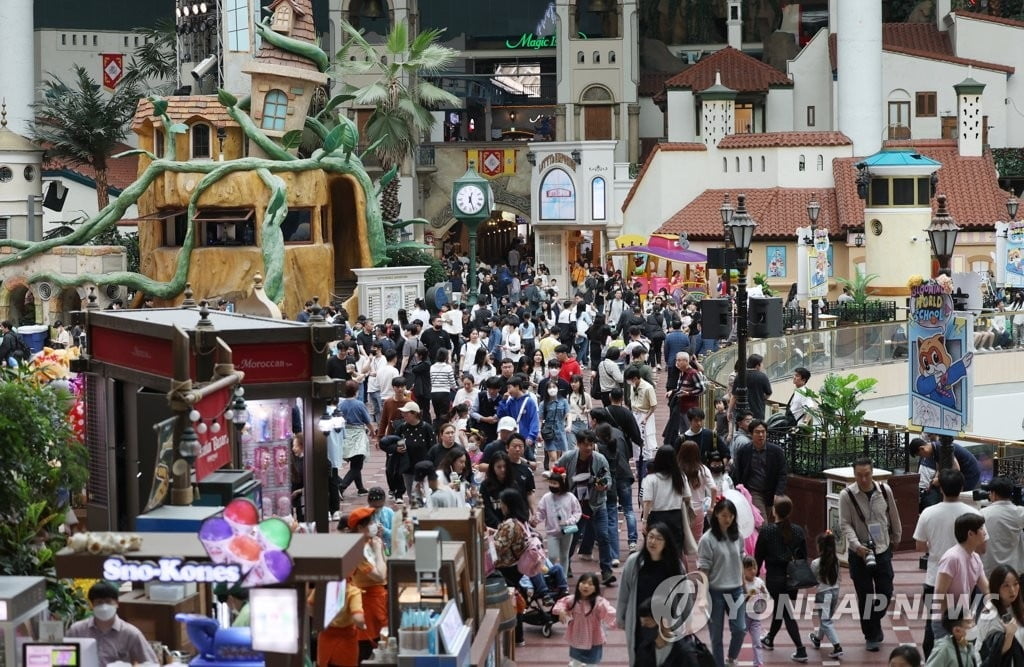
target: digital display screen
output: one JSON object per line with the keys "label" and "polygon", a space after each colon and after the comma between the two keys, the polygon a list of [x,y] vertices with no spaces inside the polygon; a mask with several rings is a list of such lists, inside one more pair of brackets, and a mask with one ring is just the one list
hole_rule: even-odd
{"label": "digital display screen", "polygon": [[249,591],[250,624],[253,650],[275,653],[296,654],[299,650],[298,592],[294,589],[257,588]]}
{"label": "digital display screen", "polygon": [[25,643],[23,646],[25,667],[80,667],[80,647],[76,644],[51,644]]}

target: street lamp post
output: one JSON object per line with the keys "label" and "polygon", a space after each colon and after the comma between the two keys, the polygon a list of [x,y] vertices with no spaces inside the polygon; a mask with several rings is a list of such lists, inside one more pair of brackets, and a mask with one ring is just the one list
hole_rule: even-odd
{"label": "street lamp post", "polygon": [[[939,261],[939,275],[950,275],[950,261],[953,255],[957,238],[960,228],[949,213],[947,206],[947,199],[945,195],[937,195],[938,208],[927,230],[933,253]],[[954,465],[953,436],[947,435],[939,435],[940,444],[937,465],[938,470],[952,469]]]}
{"label": "street lamp post", "polygon": [[1005,202],[1010,224],[1014,222],[1018,211],[1019,202],[1016,196],[1015,197],[1011,191],[1011,197]]}
{"label": "street lamp post", "polygon": [[749,264],[749,255],[753,234],[757,224],[749,215],[745,205],[745,194],[739,194],[737,207],[733,213],[728,203],[723,204],[721,211],[726,230],[730,236],[737,253],[736,263],[739,275],[737,286],[737,347],[738,367],[733,390],[736,400],[736,413],[748,410],[746,379],[747,375],[746,347],[748,332],[747,271]]}
{"label": "street lamp post", "polygon": [[[815,193],[812,197],[811,201],[807,205],[807,213],[810,224],[811,234],[810,243],[813,248],[815,241],[816,228],[821,206]],[[812,312],[811,326],[812,330],[819,330],[819,299],[811,295],[811,314]]]}

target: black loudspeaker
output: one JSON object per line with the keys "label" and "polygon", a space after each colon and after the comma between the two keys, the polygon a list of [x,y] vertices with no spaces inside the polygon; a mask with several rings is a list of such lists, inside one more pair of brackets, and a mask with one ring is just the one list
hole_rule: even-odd
{"label": "black loudspeaker", "polygon": [[709,269],[732,269],[736,268],[737,260],[737,254],[734,248],[707,248],[707,260],[706,264]]}
{"label": "black loudspeaker", "polygon": [[703,339],[726,339],[730,336],[732,328],[731,303],[730,299],[722,298],[718,299],[704,299],[700,300],[702,335]]}
{"label": "black loudspeaker", "polygon": [[750,298],[748,312],[748,334],[754,338],[767,338],[781,336],[783,333],[782,300],[779,296],[771,298]]}

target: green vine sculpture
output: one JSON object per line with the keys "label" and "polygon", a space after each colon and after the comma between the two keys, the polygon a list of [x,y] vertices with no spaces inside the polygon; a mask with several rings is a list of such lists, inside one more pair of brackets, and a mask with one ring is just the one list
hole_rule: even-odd
{"label": "green vine sculpture", "polygon": [[[323,145],[308,158],[300,159],[260,130],[248,114],[249,98],[239,100],[222,89],[217,98],[251,142],[260,148],[269,158],[246,157],[224,162],[183,162],[159,158],[145,150],[129,151],[120,155],[144,154],[152,161],[139,177],[106,207],[65,236],[37,242],[2,240],[0,246],[14,248],[16,253],[0,256],[0,268],[20,263],[60,246],[82,245],[114,226],[160,176],[170,173],[204,173],[191,195],[187,211],[188,224],[173,276],[165,283],[134,272],[119,272],[66,276],[53,272],[41,272],[30,277],[28,282],[48,281],[61,288],[83,284],[122,285],[164,299],[175,297],[184,290],[195,244],[195,216],[200,195],[229,174],[244,171],[256,172],[270,193],[261,231],[266,293],[274,301],[280,303],[284,297],[284,243],[281,224],[288,212],[285,182],[278,174],[320,170],[331,174],[348,175],[355,179],[364,193],[368,244],[373,266],[385,266],[388,262],[388,249],[378,196],[381,189],[398,175],[395,169],[389,170],[375,185],[365,169],[361,155],[354,153],[358,142],[358,130],[353,122],[334,110],[339,102],[333,100],[326,112],[333,114],[337,126],[330,130],[319,118],[308,117],[304,124],[321,139]],[[312,60],[322,72],[329,66],[327,55],[315,45],[278,34],[259,24],[256,30],[272,45]],[[165,155],[175,155],[176,136],[187,131],[186,125],[173,123],[167,113],[168,101],[156,96],[149,98],[164,127]],[[411,220],[393,224],[403,226],[424,221]]]}

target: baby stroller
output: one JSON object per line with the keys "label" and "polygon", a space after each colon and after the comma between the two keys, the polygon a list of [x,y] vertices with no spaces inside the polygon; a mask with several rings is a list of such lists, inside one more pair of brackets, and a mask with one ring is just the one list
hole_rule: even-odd
{"label": "baby stroller", "polygon": [[538,591],[523,585],[525,581],[521,579],[516,588],[525,602],[525,609],[520,615],[522,622],[527,625],[540,627],[542,636],[546,638],[551,637],[553,624],[559,620],[551,612],[555,602],[566,594],[560,587],[561,585],[558,576],[552,568],[560,566],[551,566],[549,561],[549,570],[543,576],[548,589],[546,593],[542,594]]}

